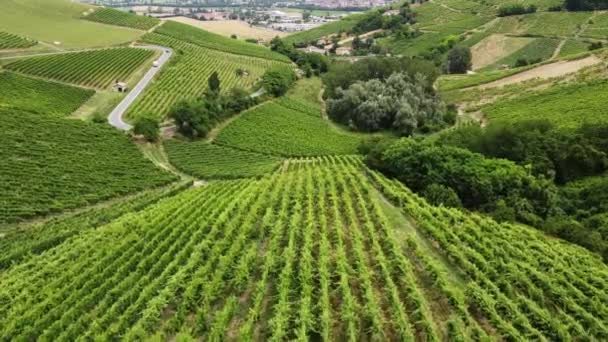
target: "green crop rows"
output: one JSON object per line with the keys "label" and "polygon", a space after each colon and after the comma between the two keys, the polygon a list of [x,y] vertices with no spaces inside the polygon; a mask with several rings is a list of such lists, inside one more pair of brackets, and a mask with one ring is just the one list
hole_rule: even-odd
{"label": "green crop rows", "polygon": [[361,141],[361,136],[340,131],[338,128],[332,127],[330,123],[319,116],[315,117],[307,113],[290,109],[274,102],[269,102],[246,112],[222,130],[217,138],[217,143],[257,152],[275,154],[286,156],[307,156],[337,154],[351,154],[356,153],[357,147]]}
{"label": "green crop rows", "polygon": [[103,89],[107,88],[117,81],[126,81],[130,75],[155,53],[151,50],[135,48],[114,48],[105,49],[27,58],[7,65],[6,69],[32,75],[75,84]]}
{"label": "green crop rows", "polygon": [[228,147],[211,144],[205,141],[191,142],[186,142],[174,140],[170,140],[165,143],[165,148],[169,156],[170,162],[179,169],[188,174],[207,179],[212,178],[229,179],[233,178],[262,176],[269,173],[278,168],[281,159],[276,157],[252,152],[238,150]]}
{"label": "green crop rows", "polygon": [[154,31],[154,32],[187,42],[202,47],[229,53],[285,62],[290,63],[289,58],[285,56],[272,51],[269,49],[259,45],[232,39],[184,24],[179,23],[172,21],[167,21],[161,26]]}
{"label": "green crop rows", "polygon": [[9,72],[0,72],[0,110],[12,108],[17,108],[32,112],[55,116],[64,116],[69,114],[77,109],[90,97],[94,94],[94,91],[42,80],[30,78]]}
{"label": "green crop rows", "polygon": [[[175,55],[172,59],[163,69],[157,79],[135,103],[128,113],[130,118],[145,116],[164,117],[172,106],[180,100],[191,99],[201,96],[207,88],[207,79],[213,72],[217,71],[220,77],[222,90],[226,91],[237,86],[247,88],[254,84],[263,74],[267,69],[274,65],[283,65],[289,68],[288,64],[259,58],[248,57],[241,55],[230,54],[204,48],[162,35],[152,34],[144,35],[144,41],[148,43],[171,47],[175,50]],[[245,76],[240,76],[236,73],[238,69],[246,70],[249,74]]]}
{"label": "green crop rows", "polygon": [[[499,224],[485,217],[474,214],[468,215],[458,210],[441,207],[432,207],[398,182],[392,182],[375,173],[370,173],[383,193],[394,202],[400,204],[405,212],[416,220],[419,228],[440,248],[443,254],[465,273],[468,280],[466,295],[469,307],[474,307],[497,329],[497,333],[506,340],[518,341],[537,340],[570,340],[580,338],[592,340],[605,340],[608,336],[608,296],[605,290],[608,285],[608,269],[600,258],[581,249],[556,240],[549,240],[539,232],[526,227],[507,224]],[[441,280],[441,274],[434,274],[433,278],[437,287],[444,288],[445,279]],[[465,313],[462,299],[455,297],[453,301],[459,307],[459,311]],[[419,253],[421,260],[429,257]]]}
{"label": "green crop rows", "polygon": [[[407,341],[532,340],[606,339],[608,268],[599,258],[579,248],[548,239],[530,228],[498,223],[483,217],[451,209],[432,207],[402,185],[362,167],[357,156],[290,159],[284,168],[264,178],[213,182],[202,188],[189,190],[93,229],[88,229],[35,257],[22,258],[3,272],[0,282],[0,335],[3,339],[46,340],[94,340],[199,339],[211,341],[263,341],[308,340],[312,335],[326,341],[394,340]],[[401,235],[393,220],[396,209],[387,204],[378,190],[416,220],[422,235]],[[448,269],[459,275],[447,275]]]}
{"label": "green crop rows", "polygon": [[494,69],[504,65],[510,66],[510,67],[514,66],[519,59],[524,59],[530,62],[543,61],[547,60],[552,57],[553,53],[560,43],[560,40],[548,38],[536,38],[531,42],[525,45],[525,46],[509,55],[497,61],[493,64],[485,68],[488,69]]}
{"label": "green crop rows", "polygon": [[346,17],[338,21],[331,22],[311,29],[295,33],[283,38],[284,41],[289,44],[316,43],[320,38],[341,32],[345,32],[351,30],[362,16],[360,15],[354,14]]}
{"label": "green crop rows", "polygon": [[160,23],[159,19],[152,17],[144,16],[140,16],[109,8],[100,8],[83,18],[85,19],[106,24],[135,28],[135,29],[148,30]]}
{"label": "green crop rows", "polygon": [[514,122],[534,118],[541,118],[549,120],[559,127],[566,128],[577,128],[584,124],[604,123],[608,121],[608,115],[605,104],[608,99],[608,83],[604,81],[597,81],[590,84],[584,85],[578,84],[555,87],[550,89],[521,96],[515,99],[500,101],[482,110],[492,120]]}
{"label": "green crop rows", "polygon": [[16,110],[7,109],[0,111],[0,143],[3,147],[0,151],[0,184],[4,184],[0,202],[0,224],[82,206],[113,197],[171,181],[173,177],[155,168],[152,163],[146,160],[126,136],[107,126],[66,119],[58,118]]}
{"label": "green crop rows", "polygon": [[27,48],[36,45],[38,41],[28,39],[23,37],[5,32],[0,31],[0,49],[12,49]]}

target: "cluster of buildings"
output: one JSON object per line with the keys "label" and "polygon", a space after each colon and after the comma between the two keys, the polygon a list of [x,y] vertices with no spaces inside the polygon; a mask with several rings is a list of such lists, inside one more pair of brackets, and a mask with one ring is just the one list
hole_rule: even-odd
{"label": "cluster of buildings", "polygon": [[336,9],[345,8],[372,8],[390,5],[392,3],[396,0],[304,0],[304,4],[312,6],[319,8]]}

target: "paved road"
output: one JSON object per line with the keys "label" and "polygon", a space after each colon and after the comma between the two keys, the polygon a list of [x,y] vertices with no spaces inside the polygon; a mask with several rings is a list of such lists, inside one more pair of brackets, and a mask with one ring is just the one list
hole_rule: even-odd
{"label": "paved road", "polygon": [[108,122],[113,126],[121,130],[130,130],[132,126],[123,121],[123,115],[132,104],[141,94],[154,77],[160,70],[165,63],[169,60],[173,53],[172,49],[165,47],[153,45],[149,45],[145,46],[135,46],[141,48],[158,50],[162,51],[162,55],[157,60],[159,64],[157,67],[152,66],[150,69],[138,83],[116,107],[110,114],[108,117]]}

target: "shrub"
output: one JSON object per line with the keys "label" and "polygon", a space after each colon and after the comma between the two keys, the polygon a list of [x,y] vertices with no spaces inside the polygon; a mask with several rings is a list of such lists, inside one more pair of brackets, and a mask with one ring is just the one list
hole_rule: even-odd
{"label": "shrub", "polygon": [[160,126],[158,121],[153,119],[149,117],[142,117],[135,122],[133,129],[133,133],[137,135],[143,135],[146,140],[150,142],[154,142],[158,140],[159,136],[159,130]]}
{"label": "shrub", "polygon": [[428,186],[422,191],[422,195],[430,204],[438,206],[443,205],[449,207],[454,207],[458,208],[463,206],[460,199],[456,193],[452,188],[439,184],[433,183]]}
{"label": "shrub", "polygon": [[262,77],[262,84],[265,90],[269,93],[277,97],[285,94],[290,87],[296,80],[296,76],[292,69],[284,68],[272,68],[265,72],[265,73]]}
{"label": "shrub", "polygon": [[471,68],[472,64],[472,56],[469,48],[462,46],[456,46],[448,52],[446,67],[448,73],[452,74],[465,73]]}

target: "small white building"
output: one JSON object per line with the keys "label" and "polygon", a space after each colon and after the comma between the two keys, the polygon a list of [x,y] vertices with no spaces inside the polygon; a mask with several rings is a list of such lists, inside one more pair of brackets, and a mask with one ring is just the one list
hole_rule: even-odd
{"label": "small white building", "polygon": [[117,82],[112,88],[118,92],[122,92],[123,93],[128,91],[128,87],[126,83],[124,82]]}

